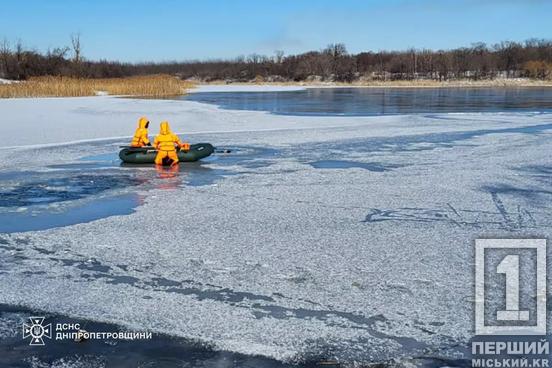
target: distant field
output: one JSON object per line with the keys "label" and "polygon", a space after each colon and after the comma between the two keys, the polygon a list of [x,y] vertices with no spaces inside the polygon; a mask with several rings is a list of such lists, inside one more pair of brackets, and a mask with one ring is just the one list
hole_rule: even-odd
{"label": "distant field", "polygon": [[0,98],[45,97],[68,97],[91,96],[100,94],[142,96],[168,96],[185,94],[187,89],[193,87],[193,84],[168,75],[151,75],[149,76],[139,76],[123,78],[90,79],[80,78],[58,77],[38,77],[32,78],[27,81],[7,84],[0,84]]}

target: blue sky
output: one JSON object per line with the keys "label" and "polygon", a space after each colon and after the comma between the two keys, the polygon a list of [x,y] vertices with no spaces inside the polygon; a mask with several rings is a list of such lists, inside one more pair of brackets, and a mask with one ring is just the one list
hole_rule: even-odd
{"label": "blue sky", "polygon": [[0,40],[6,38],[10,43],[20,38],[26,46],[40,50],[69,44],[70,33],[80,33],[85,57],[91,59],[106,59],[132,62],[226,58],[255,53],[271,55],[278,49],[288,54],[320,49],[330,43],[344,42],[350,52],[370,50],[417,48],[453,48],[481,41],[491,44],[503,40],[524,40],[530,38],[552,38],[552,1],[542,0],[326,0],[134,0],[72,0],[7,0],[0,7]]}

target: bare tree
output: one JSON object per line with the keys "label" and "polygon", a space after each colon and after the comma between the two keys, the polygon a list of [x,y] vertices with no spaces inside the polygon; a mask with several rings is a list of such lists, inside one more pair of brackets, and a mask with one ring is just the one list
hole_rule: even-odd
{"label": "bare tree", "polygon": [[81,46],[80,33],[76,33],[71,35],[71,41],[72,47],[74,54],[74,62],[76,63],[80,63],[81,61]]}
{"label": "bare tree", "polygon": [[284,51],[282,50],[276,50],[275,53],[274,62],[278,64],[281,64],[284,58]]}
{"label": "bare tree", "polygon": [[0,45],[0,73],[3,77],[7,77],[9,73],[9,62],[11,54],[9,42],[8,43],[7,39],[3,39],[2,43]]}
{"label": "bare tree", "polygon": [[24,70],[23,66],[24,60],[24,50],[22,42],[19,38],[17,42],[16,42],[14,54],[15,54],[15,69],[14,74],[16,77],[16,79],[26,79],[27,75]]}
{"label": "bare tree", "polygon": [[338,58],[347,54],[347,50],[345,44],[341,43],[335,43],[337,44],[332,44],[328,45],[326,49],[323,51],[329,54],[334,58]]}

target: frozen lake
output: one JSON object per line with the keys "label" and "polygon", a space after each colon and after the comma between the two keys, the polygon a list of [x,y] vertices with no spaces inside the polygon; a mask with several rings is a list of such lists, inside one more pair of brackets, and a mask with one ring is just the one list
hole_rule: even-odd
{"label": "frozen lake", "polygon": [[[544,111],[511,111],[476,113],[436,113],[362,117],[317,117],[268,114],[256,111],[227,110],[191,101],[169,101],[105,98],[0,100],[0,109],[8,116],[2,128],[13,138],[0,163],[0,218],[4,219],[0,236],[0,305],[22,307],[15,313],[0,312],[0,327],[29,310],[81,319],[159,333],[204,346],[204,366],[219,364],[207,351],[225,351],[239,358],[264,356],[253,364],[269,367],[292,362],[310,363],[336,359],[342,363],[397,361],[432,366],[465,364],[462,353],[473,332],[473,241],[479,237],[549,237],[552,233],[552,114]],[[154,168],[121,166],[115,154],[133,128],[137,116],[148,113],[153,122],[166,118],[191,142],[207,142],[232,150],[232,154],[216,155],[200,163],[181,165],[177,172],[158,171]],[[37,362],[48,362],[59,355],[38,355]],[[10,337],[0,337],[0,351],[11,343]]]}
{"label": "frozen lake", "polygon": [[258,91],[234,92],[202,92],[190,94],[182,98],[187,100],[214,104],[226,109],[266,111],[276,114],[289,115],[324,116],[363,116],[397,114],[468,112],[538,111],[552,111],[552,89],[548,88],[309,88],[304,90],[266,92]]}

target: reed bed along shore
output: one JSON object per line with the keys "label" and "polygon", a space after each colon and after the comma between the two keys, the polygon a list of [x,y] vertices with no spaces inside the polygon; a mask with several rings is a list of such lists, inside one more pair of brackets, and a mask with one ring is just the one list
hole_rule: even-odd
{"label": "reed bed along shore", "polygon": [[185,94],[187,89],[191,88],[195,85],[189,82],[183,81],[175,77],[167,75],[151,75],[149,76],[138,76],[122,78],[91,79],[62,77],[37,77],[21,82],[5,84],[0,84],[0,98],[45,97],[68,97],[91,96],[105,94],[114,95],[137,96],[150,96],[155,97],[180,95]]}

